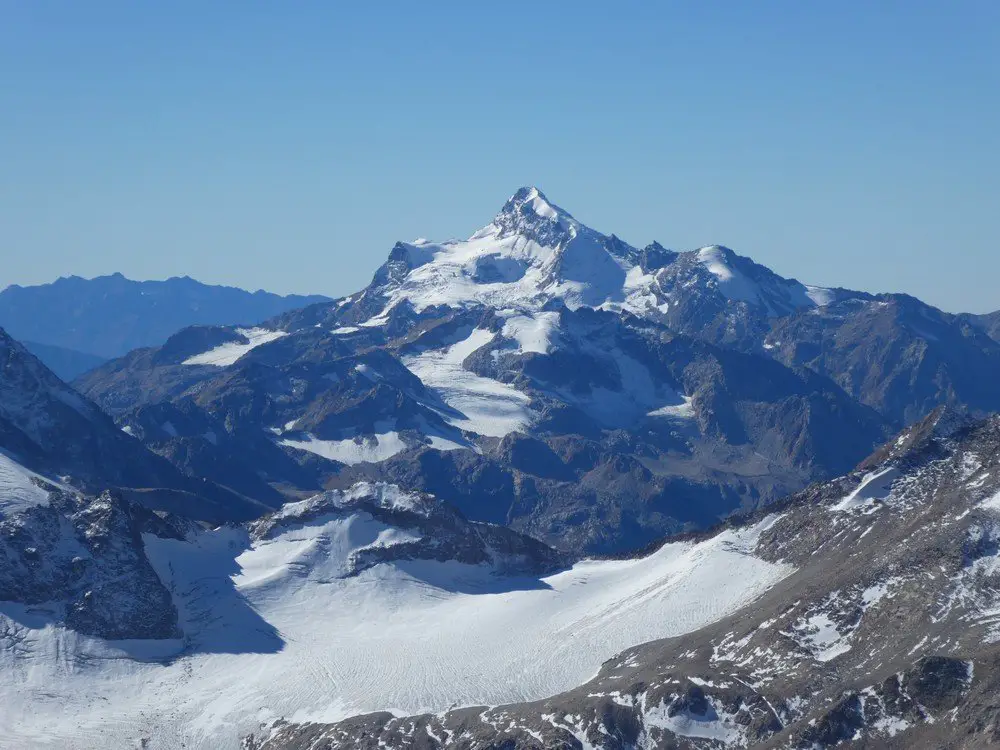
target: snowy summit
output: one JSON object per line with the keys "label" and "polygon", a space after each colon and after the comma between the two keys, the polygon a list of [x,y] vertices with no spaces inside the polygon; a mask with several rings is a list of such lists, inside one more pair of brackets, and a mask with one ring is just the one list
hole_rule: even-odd
{"label": "snowy summit", "polygon": [[672,253],[655,243],[642,250],[588,227],[548,199],[538,187],[523,187],[511,196],[491,222],[467,239],[435,243],[424,240],[397,244],[367,292],[385,296],[385,307],[362,325],[381,325],[396,306],[407,301],[417,313],[436,306],[461,307],[480,305],[492,308],[537,311],[558,301],[571,310],[583,307],[628,311],[641,316],[663,314],[669,307],[675,285],[672,278],[680,271],[687,282],[694,278],[729,300],[782,311],[825,304],[833,295],[827,291],[780,278],[726,248],[712,246],[685,253]]}

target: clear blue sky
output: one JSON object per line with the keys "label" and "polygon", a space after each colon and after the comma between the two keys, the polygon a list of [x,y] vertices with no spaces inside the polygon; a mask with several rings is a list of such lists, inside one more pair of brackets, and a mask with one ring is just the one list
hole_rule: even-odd
{"label": "clear blue sky", "polygon": [[534,183],[581,221],[641,246],[655,239],[678,250],[719,242],[802,281],[880,291],[907,291],[951,311],[1000,309],[1000,1],[882,1],[433,3],[235,2],[37,2],[0,2],[0,284],[46,282],[59,275],[122,272],[135,279],[187,274],[202,280],[284,292],[348,293],[365,285],[396,239],[464,237],[488,221],[517,186]]}

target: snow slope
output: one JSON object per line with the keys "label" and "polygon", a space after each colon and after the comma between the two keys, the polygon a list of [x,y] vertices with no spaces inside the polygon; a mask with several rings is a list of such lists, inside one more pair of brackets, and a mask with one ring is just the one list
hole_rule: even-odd
{"label": "snow slope", "polygon": [[[535,418],[529,407],[530,397],[507,384],[472,373],[463,367],[464,360],[475,351],[493,340],[495,334],[483,329],[474,329],[463,339],[443,349],[429,350],[403,358],[404,365],[427,386],[436,392],[447,405],[460,412],[461,416],[446,414],[442,415],[453,426],[481,435],[501,437],[511,432],[525,430]],[[539,329],[522,328],[524,345],[541,346]]]}
{"label": "snow slope", "polygon": [[399,245],[410,270],[402,282],[389,291],[388,310],[406,299],[418,312],[436,305],[460,307],[478,304],[498,309],[539,309],[551,299],[561,299],[570,309],[582,306],[596,307],[608,302],[622,302],[625,276],[634,263],[609,253],[606,247],[608,238],[579,223],[567,212],[550,203],[537,188],[523,188],[511,198],[496,219],[467,239],[436,243],[422,241]]}
{"label": "snow slope", "polygon": [[37,483],[42,482],[51,486],[52,482],[41,477],[22,466],[4,452],[0,450],[0,519],[4,512],[20,510],[26,507],[37,505],[47,505],[49,499],[48,492]]}
{"label": "snow slope", "polygon": [[261,328],[241,329],[235,331],[247,339],[247,343],[231,342],[223,344],[212,349],[184,360],[183,365],[209,365],[223,367],[233,364],[252,349],[286,335],[285,331],[274,331]]}
{"label": "snow slope", "polygon": [[307,440],[281,439],[280,444],[289,447],[314,453],[328,459],[351,465],[367,462],[373,463],[383,461],[407,449],[407,445],[396,432],[390,431],[368,436],[336,440],[322,440],[309,435]]}
{"label": "snow slope", "polygon": [[343,577],[350,556],[359,550],[411,542],[413,531],[395,528],[361,512],[306,515],[253,543],[244,530],[220,529],[183,541],[145,537],[150,560],[175,597],[186,641],[109,643],[88,639],[6,607],[0,609],[19,631],[21,648],[0,650],[0,701],[0,746],[82,748],[143,746],[150,748],[238,748],[240,736],[275,717],[328,721],[381,708],[399,712],[440,711],[456,704],[491,704],[544,697],[588,680],[608,657],[630,645],[687,632],[725,616],[749,602],[790,572],[790,567],[766,562],[750,554],[757,537],[770,522],[696,543],[674,543],[641,560],[586,561],[546,578],[502,578],[483,566],[413,560],[378,565],[352,577]]}

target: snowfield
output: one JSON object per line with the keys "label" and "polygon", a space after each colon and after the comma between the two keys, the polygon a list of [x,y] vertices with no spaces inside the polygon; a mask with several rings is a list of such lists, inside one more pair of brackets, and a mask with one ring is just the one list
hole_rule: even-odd
{"label": "snowfield", "polygon": [[337,440],[323,440],[310,436],[305,440],[282,439],[280,445],[310,452],[328,459],[351,465],[367,462],[373,463],[383,461],[407,449],[407,445],[396,432],[391,431],[375,435]]}
{"label": "snowfield", "polygon": [[47,480],[22,466],[4,452],[0,450],[0,514],[8,511],[19,510],[35,505],[47,505],[49,501],[49,493],[37,483],[42,482],[49,485],[55,485],[51,480]]}
{"label": "snowfield", "polygon": [[542,698],[578,685],[595,674],[603,661],[628,646],[695,630],[744,606],[792,571],[788,566],[771,564],[752,555],[757,537],[773,520],[696,543],[670,543],[645,559],[584,562],[545,578],[504,578],[487,568],[450,562],[408,561],[377,565],[353,577],[343,577],[353,551],[414,540],[413,531],[387,526],[365,512],[327,515],[285,524],[264,539],[252,542],[243,529],[218,529],[181,541],[145,537],[148,555],[178,605],[184,641],[109,642],[83,637],[45,620],[44,609],[0,605],[0,622],[18,634],[19,648],[0,650],[0,746],[70,748],[138,747],[239,748],[240,737],[275,718],[330,721],[384,708],[401,713],[438,712],[460,704],[493,704]]}
{"label": "snowfield", "polygon": [[189,365],[209,365],[223,367],[232,365],[248,352],[257,347],[286,335],[285,331],[273,331],[261,328],[253,328],[249,329],[236,329],[236,332],[248,339],[247,343],[230,342],[186,359],[182,364]]}
{"label": "snowfield", "polygon": [[[530,397],[510,385],[464,370],[463,363],[468,356],[493,340],[494,334],[487,330],[477,328],[469,333],[467,337],[444,349],[426,351],[403,358],[403,364],[429,388],[436,392],[447,405],[460,412],[462,416],[442,415],[451,425],[480,435],[502,437],[510,432],[525,431],[534,420],[534,415],[530,409]],[[536,335],[528,345],[540,346]]]}

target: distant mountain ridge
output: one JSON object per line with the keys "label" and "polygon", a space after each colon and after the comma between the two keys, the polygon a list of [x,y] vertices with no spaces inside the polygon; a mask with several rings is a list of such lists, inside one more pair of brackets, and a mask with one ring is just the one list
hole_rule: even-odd
{"label": "distant mountain ridge", "polygon": [[[89,279],[74,276],[62,277],[51,283],[34,286],[12,285],[0,292],[0,324],[12,337],[46,347],[54,347],[107,360],[138,348],[159,345],[176,332],[190,325],[251,325],[290,310],[330,300],[322,295],[279,295],[260,290],[252,293],[235,287],[207,285],[185,276],[159,281],[135,281],[117,273]],[[46,360],[46,350],[37,347],[36,351]],[[56,357],[51,363],[59,365],[61,361]]]}

